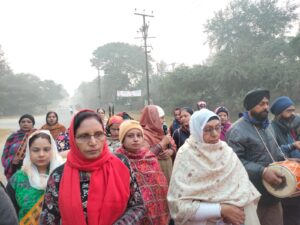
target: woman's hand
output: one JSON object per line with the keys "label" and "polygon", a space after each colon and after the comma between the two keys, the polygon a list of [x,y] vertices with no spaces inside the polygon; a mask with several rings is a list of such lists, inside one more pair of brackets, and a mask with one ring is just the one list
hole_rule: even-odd
{"label": "woman's hand", "polygon": [[233,205],[227,204],[221,204],[221,215],[225,223],[230,223],[233,225],[239,225],[244,224],[245,218],[245,214],[242,208],[237,207]]}
{"label": "woman's hand", "polygon": [[173,155],[174,153],[175,152],[171,149],[165,149],[167,150],[163,150],[158,156],[158,158],[163,160],[167,159]]}
{"label": "woman's hand", "polygon": [[21,159],[18,155],[16,155],[13,157],[12,164],[16,165],[20,164],[21,160],[22,162],[22,157]]}
{"label": "woman's hand", "polygon": [[170,144],[172,139],[171,135],[169,134],[168,134],[164,136],[162,140],[161,140],[159,144],[161,145],[163,149],[166,149],[168,144]]}

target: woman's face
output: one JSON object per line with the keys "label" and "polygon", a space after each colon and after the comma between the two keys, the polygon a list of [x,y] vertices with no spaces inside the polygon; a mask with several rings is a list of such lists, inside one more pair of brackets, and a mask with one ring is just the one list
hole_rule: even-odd
{"label": "woman's face", "polygon": [[143,142],[144,141],[142,132],[138,129],[135,128],[130,130],[126,133],[123,143],[123,145],[126,150],[130,152],[135,153],[139,151],[141,149]]}
{"label": "woman's face", "polygon": [[104,119],[105,118],[105,114],[103,110],[100,110],[97,112],[101,119]]}
{"label": "woman's face", "polygon": [[21,130],[25,131],[29,131],[33,128],[33,124],[31,120],[27,118],[23,118],[20,122],[20,123],[19,125]]}
{"label": "woman's face", "polygon": [[56,124],[57,122],[57,118],[55,114],[56,113],[50,113],[47,118],[47,124],[51,126]]}
{"label": "woman's face", "polygon": [[221,129],[221,125],[220,121],[215,119],[208,122],[203,129],[203,139],[205,143],[211,144],[215,144],[219,141],[220,137]]}
{"label": "woman's face", "polygon": [[99,121],[95,118],[88,118],[84,120],[83,120],[80,125],[77,129],[75,137],[75,142],[80,151],[85,158],[90,159],[97,158],[101,153],[103,148],[105,137],[105,135],[102,126]]}
{"label": "woman's face", "polygon": [[110,130],[111,138],[114,139],[118,139],[119,137],[119,130],[120,124],[115,124],[117,123],[113,124],[110,126]]}
{"label": "woman's face", "polygon": [[160,117],[161,126],[162,125],[163,125],[165,121],[165,117],[163,116],[164,117]]}
{"label": "woman's face", "polygon": [[227,123],[226,122],[228,121],[228,117],[226,113],[225,112],[221,112],[219,113],[218,114],[219,118],[220,116],[221,124]]}
{"label": "woman's face", "polygon": [[189,123],[191,115],[186,111],[181,111],[181,123],[184,127],[188,127],[189,125]]}
{"label": "woman's face", "polygon": [[48,139],[40,137],[33,141],[30,147],[29,146],[30,158],[31,162],[37,167],[39,171],[43,171],[46,172],[51,160],[52,155],[51,146],[51,145]]}

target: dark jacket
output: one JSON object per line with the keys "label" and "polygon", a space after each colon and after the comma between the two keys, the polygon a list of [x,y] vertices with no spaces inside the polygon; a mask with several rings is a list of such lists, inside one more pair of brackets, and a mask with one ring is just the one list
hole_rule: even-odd
{"label": "dark jacket", "polygon": [[0,225],[17,225],[19,224],[15,209],[14,208],[10,199],[3,188],[1,184],[0,187]]}
{"label": "dark jacket", "polygon": [[296,131],[292,126],[292,124],[285,123],[284,121],[277,120],[273,120],[272,122],[272,126],[274,130],[276,139],[279,145],[287,157],[294,158],[300,158],[300,151],[297,150],[293,145],[297,138],[296,135]]}
{"label": "dark jacket", "polygon": [[[265,143],[275,161],[280,161],[284,160],[283,154],[278,147],[274,136],[274,132],[271,126],[269,126],[265,129],[261,128],[257,128],[260,135],[260,137],[255,128],[249,121],[242,117],[232,125],[231,129],[227,132],[226,137],[228,145],[231,146],[245,167],[250,179],[255,186],[262,195],[260,200],[262,205],[270,205],[279,202],[279,199],[273,196],[267,192],[262,183],[262,175],[264,168],[268,166],[273,161],[271,157],[263,144]],[[263,140],[262,142],[261,137]]]}
{"label": "dark jacket", "polygon": [[190,136],[190,134],[189,130],[185,129],[181,127],[181,128],[176,129],[173,134],[173,136],[172,136],[174,140],[177,147],[177,150],[184,144],[186,139]]}

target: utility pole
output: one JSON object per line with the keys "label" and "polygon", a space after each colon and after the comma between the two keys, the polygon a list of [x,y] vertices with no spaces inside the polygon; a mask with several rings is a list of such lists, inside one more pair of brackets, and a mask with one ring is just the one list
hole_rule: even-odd
{"label": "utility pole", "polygon": [[144,40],[144,45],[145,57],[146,73],[147,91],[147,104],[150,105],[150,99],[149,82],[149,76],[148,65],[148,61],[147,38],[151,38],[153,37],[148,37],[148,32],[149,24],[146,23],[146,17],[154,17],[153,15],[149,15],[144,13],[139,13],[135,12],[134,15],[142,16],[143,18],[143,26],[138,30],[142,33],[142,37]]}

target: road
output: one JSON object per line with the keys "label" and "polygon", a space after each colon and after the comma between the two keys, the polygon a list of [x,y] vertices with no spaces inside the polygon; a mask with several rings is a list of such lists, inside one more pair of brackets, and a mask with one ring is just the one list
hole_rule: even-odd
{"label": "road", "polygon": [[[19,117],[11,117],[9,118],[0,118],[0,129],[10,130],[5,137],[1,137],[0,140],[0,156],[2,156],[2,153],[5,142],[6,139],[9,134],[19,129],[19,127],[18,123]],[[59,119],[59,123],[63,124],[65,127],[69,127],[71,119],[71,116],[69,111],[68,108],[60,108],[56,110]],[[37,115],[39,116],[34,116],[35,120],[35,128],[40,128],[44,123],[45,125],[45,119],[46,115]],[[0,169],[0,180],[6,182],[6,180],[4,176],[3,171],[2,163],[1,162]]]}

